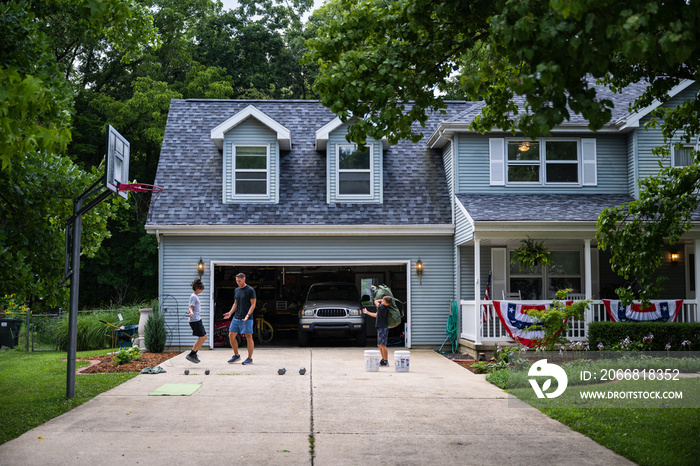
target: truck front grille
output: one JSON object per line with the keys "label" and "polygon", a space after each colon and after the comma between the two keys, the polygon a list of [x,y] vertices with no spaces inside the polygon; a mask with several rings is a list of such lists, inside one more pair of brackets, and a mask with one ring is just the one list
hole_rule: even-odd
{"label": "truck front grille", "polygon": [[346,310],[341,308],[342,309],[318,309],[316,313],[317,317],[345,317],[346,315]]}

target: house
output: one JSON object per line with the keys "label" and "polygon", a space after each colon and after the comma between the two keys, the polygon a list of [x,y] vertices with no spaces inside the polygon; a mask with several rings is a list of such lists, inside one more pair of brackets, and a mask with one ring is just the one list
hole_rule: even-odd
{"label": "house", "polygon": [[[632,200],[636,195],[636,180],[653,173],[657,166],[650,148],[663,142],[660,135],[642,128],[652,108],[632,114],[626,109],[642,89],[633,86],[621,94],[608,93],[615,104],[612,122],[594,134],[576,117],[552,131],[552,137],[529,140],[508,133],[475,134],[468,125],[484,103],[451,101],[444,113],[431,114],[419,143],[368,140],[364,152],[345,140],[348,126],[316,101],[214,100],[172,100],[155,183],[166,189],[152,204],[146,229],[158,238],[161,306],[166,310],[169,346],[186,347],[193,343],[184,314],[200,262],[206,289],[202,299],[202,315],[214,346],[225,344],[227,326],[221,316],[231,308],[235,274],[243,271],[258,294],[258,307],[275,328],[276,338],[295,342],[299,308],[310,284],[319,281],[351,281],[367,296],[371,285],[386,283],[405,305],[405,324],[391,334],[408,347],[442,344],[453,299],[461,303],[461,344],[472,353],[483,345],[507,339],[492,322],[481,325],[481,300],[490,273],[492,277],[491,296],[498,300],[503,292],[519,290],[523,299],[549,299],[554,289],[566,286],[595,299],[602,297],[621,282],[609,269],[607,255],[595,247],[596,219],[603,208]],[[698,279],[694,258],[700,244],[695,226],[681,246],[668,247],[668,259],[663,271],[671,277],[665,290],[669,297],[686,298],[686,319],[696,318],[695,291]],[[524,273],[509,263],[512,252],[527,237],[543,241],[552,252],[556,266]],[[668,105],[697,93],[697,84],[685,81],[674,90]],[[673,154],[680,164],[684,154]]]}

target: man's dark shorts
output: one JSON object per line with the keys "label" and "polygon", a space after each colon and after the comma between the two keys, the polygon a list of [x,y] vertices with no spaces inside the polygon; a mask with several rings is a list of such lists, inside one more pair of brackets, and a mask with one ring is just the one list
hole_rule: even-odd
{"label": "man's dark shorts", "polygon": [[386,346],[388,341],[388,331],[389,329],[385,327],[386,328],[377,328],[377,345],[379,345]]}
{"label": "man's dark shorts", "polygon": [[206,331],[201,320],[194,322],[189,322],[190,325],[192,329],[193,335],[193,336],[202,337],[207,335]]}

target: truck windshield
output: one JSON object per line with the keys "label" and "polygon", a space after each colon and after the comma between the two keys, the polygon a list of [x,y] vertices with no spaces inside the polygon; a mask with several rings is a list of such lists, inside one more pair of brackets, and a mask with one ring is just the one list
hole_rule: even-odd
{"label": "truck windshield", "polygon": [[359,301],[358,294],[355,286],[350,284],[346,285],[342,284],[332,284],[328,285],[315,285],[310,288],[307,300],[312,301],[337,300]]}

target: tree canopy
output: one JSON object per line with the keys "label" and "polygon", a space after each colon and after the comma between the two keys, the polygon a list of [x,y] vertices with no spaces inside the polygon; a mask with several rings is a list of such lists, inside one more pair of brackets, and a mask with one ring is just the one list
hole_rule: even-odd
{"label": "tree canopy", "polygon": [[[404,138],[416,141],[422,136],[416,129],[425,123],[428,113],[446,107],[442,90],[486,103],[471,128],[482,133],[497,128],[534,138],[549,135],[551,130],[577,112],[587,119],[592,130],[598,130],[611,119],[612,102],[599,96],[591,82],[592,78],[618,92],[630,84],[646,80],[648,87],[629,109],[637,112],[656,101],[666,101],[670,90],[684,80],[697,80],[700,75],[700,41],[697,34],[700,24],[700,6],[697,1],[615,0],[440,0],[339,0],[336,18],[318,30],[317,36],[309,42],[308,62],[318,65],[320,73],[315,85],[323,103],[346,121],[353,116],[363,116],[351,128],[349,137],[360,143],[368,136],[378,139],[386,136],[392,143]],[[604,212],[599,222],[599,246],[613,250],[613,268],[631,282],[617,293],[628,302],[635,294],[646,300],[659,290],[660,282],[652,275],[660,263],[664,239],[675,243],[690,226],[690,215],[698,206],[698,153],[694,152],[695,164],[682,170],[662,168],[657,176],[643,182],[639,201]],[[675,135],[686,141],[696,141],[700,130],[700,101],[695,97],[673,108],[658,108],[650,125],[658,125],[667,141]],[[668,147],[657,149],[659,157],[668,157]],[[667,203],[673,198],[683,198],[669,210]],[[630,239],[642,237],[649,241],[635,243]]]}
{"label": "tree canopy", "polygon": [[[0,289],[27,300],[35,309],[67,305],[67,288],[56,287],[63,275],[64,228],[73,200],[101,176],[107,123],[112,125],[131,142],[130,179],[153,184],[171,98],[310,98],[315,66],[299,64],[309,34],[300,18],[313,5],[311,0],[240,0],[234,10],[224,11],[220,2],[209,0],[9,0],[0,3],[0,141],[0,260],[9,266],[0,271]],[[145,195],[130,195],[126,203],[116,196],[89,212],[84,221],[80,306],[95,306],[110,302],[151,300],[157,292],[156,239],[144,231],[150,199]]]}

